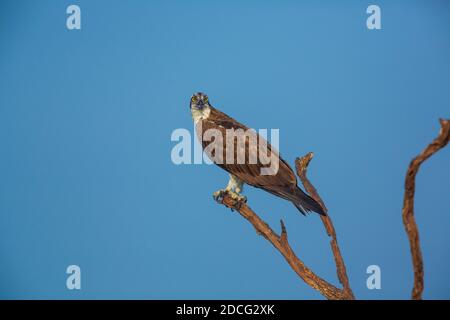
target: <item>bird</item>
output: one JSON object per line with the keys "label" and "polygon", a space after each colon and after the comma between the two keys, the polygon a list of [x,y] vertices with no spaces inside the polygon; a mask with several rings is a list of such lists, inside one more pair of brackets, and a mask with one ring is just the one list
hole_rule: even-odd
{"label": "bird", "polygon": [[[296,177],[291,167],[267,141],[256,132],[222,112],[212,106],[207,95],[201,92],[197,92],[190,98],[190,109],[196,132],[205,153],[214,163],[229,173],[230,177],[227,187],[214,193],[213,197],[217,200],[226,193],[239,202],[246,202],[247,198],[241,194],[245,184],[261,189],[283,199],[290,201],[304,215],[312,211],[324,216],[326,212],[319,203],[307,194],[298,186]],[[269,170],[271,165],[258,158],[249,161],[254,153],[269,155],[278,163],[278,167],[270,173],[261,173],[264,169]],[[229,138],[231,132],[245,132],[244,140],[239,140],[238,135]],[[206,135],[211,132],[215,133],[210,135],[209,139],[205,139]],[[239,152],[246,156],[239,158]],[[218,138],[221,134],[221,145]],[[212,147],[213,142],[217,143]]]}

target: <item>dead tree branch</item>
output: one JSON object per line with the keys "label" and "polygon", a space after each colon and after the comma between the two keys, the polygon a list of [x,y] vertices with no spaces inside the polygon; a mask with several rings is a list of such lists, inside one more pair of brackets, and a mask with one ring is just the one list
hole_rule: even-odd
{"label": "dead tree branch", "polygon": [[[252,224],[256,231],[266,239],[280,252],[291,267],[304,282],[321,293],[326,299],[334,300],[355,299],[350,288],[344,262],[337,243],[335,230],[329,217],[322,217],[322,221],[329,236],[332,236],[331,245],[335,260],[339,281],[343,284],[343,289],[339,289],[317,275],[302,262],[296,255],[289,244],[286,227],[281,219],[281,235],[276,234],[269,225],[265,222],[245,203],[236,201],[232,197],[225,193],[219,202],[232,209],[237,211]],[[297,172],[306,189],[314,199],[315,199],[326,209],[320,197],[315,189],[306,177],[306,169],[312,157],[312,153],[308,153],[305,157],[299,158],[296,161]]]}
{"label": "dead tree branch", "polygon": [[422,163],[438,151],[447,145],[450,139],[450,120],[446,120],[440,119],[441,130],[438,137],[431,142],[420,154],[411,161],[406,175],[405,184],[405,189],[402,213],[403,222],[409,239],[411,253],[414,272],[414,283],[412,291],[412,299],[417,300],[422,299],[422,295],[424,286],[423,280],[424,276],[423,261],[420,244],[418,228],[414,216],[415,177]]}
{"label": "dead tree branch", "polygon": [[301,158],[297,158],[295,162],[297,173],[308,194],[319,203],[327,214],[326,216],[321,216],[321,219],[328,235],[331,237],[330,244],[333,254],[337,271],[338,278],[343,287],[344,294],[349,299],[354,299],[353,293],[350,287],[345,265],[345,264],[338,245],[336,233],[331,219],[328,214],[328,210],[314,186],[312,185],[307,177],[307,168],[313,156],[311,152]]}

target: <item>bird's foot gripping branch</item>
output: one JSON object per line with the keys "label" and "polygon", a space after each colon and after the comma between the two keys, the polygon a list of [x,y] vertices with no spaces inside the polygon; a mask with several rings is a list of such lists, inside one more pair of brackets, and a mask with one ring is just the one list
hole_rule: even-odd
{"label": "bird's foot gripping branch", "polygon": [[[230,190],[224,189],[217,191],[213,193],[213,199],[217,202],[225,205],[233,210],[236,209],[241,208],[243,204],[247,203],[247,198],[244,196]],[[230,199],[226,202],[225,203],[225,198]]]}

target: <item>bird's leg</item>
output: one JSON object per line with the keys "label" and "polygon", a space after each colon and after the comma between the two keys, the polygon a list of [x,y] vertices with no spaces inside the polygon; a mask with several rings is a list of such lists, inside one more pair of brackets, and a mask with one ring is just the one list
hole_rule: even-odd
{"label": "bird's leg", "polygon": [[235,176],[230,174],[230,179],[225,189],[223,189],[216,191],[213,195],[213,196],[216,201],[220,201],[222,200],[225,193],[226,193],[231,196],[231,198],[237,201],[238,202],[245,202],[247,201],[246,197],[240,194],[241,191],[242,193],[243,187],[243,182],[240,180]]}
{"label": "bird's leg", "polygon": [[242,202],[246,202],[247,200],[248,199],[244,196],[240,194],[243,190],[243,181],[242,181],[235,176],[234,175],[230,175],[230,179],[226,189],[232,198],[237,201]]}

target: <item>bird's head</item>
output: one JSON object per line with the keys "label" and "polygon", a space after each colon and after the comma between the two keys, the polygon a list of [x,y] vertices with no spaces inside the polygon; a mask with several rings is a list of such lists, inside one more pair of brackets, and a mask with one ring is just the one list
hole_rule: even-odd
{"label": "bird's head", "polygon": [[202,111],[206,108],[209,108],[210,106],[208,97],[206,94],[199,92],[197,93],[195,93],[191,98],[190,103],[190,107],[193,112],[195,108],[197,111]]}

